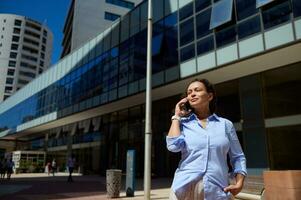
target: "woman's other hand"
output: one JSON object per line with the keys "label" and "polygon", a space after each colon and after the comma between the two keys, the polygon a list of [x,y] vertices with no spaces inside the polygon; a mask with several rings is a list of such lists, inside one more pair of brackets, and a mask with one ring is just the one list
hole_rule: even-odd
{"label": "woman's other hand", "polygon": [[235,196],[236,195],[240,192],[241,192],[242,188],[243,188],[243,184],[237,183],[234,185],[230,185],[225,188],[224,187],[224,192],[231,192],[231,194]]}

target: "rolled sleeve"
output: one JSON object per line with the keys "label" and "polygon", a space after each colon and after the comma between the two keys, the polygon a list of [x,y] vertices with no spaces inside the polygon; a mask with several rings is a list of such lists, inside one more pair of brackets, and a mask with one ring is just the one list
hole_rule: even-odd
{"label": "rolled sleeve", "polygon": [[175,137],[166,136],[167,149],[172,152],[179,152],[183,149],[185,148],[185,143],[184,136],[182,135]]}
{"label": "rolled sleeve", "polygon": [[232,123],[232,122],[228,124],[228,134],[230,142],[230,148],[229,155],[232,167],[233,167],[233,173],[236,174],[238,173],[243,175],[245,176],[247,175],[246,164],[246,159],[241,147],[240,143],[237,136],[236,132]]}

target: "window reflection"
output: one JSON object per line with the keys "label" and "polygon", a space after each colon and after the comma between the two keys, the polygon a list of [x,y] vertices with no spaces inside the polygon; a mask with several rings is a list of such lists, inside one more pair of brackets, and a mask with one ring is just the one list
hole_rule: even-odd
{"label": "window reflection", "polygon": [[181,62],[183,62],[195,56],[195,45],[193,44],[190,45],[181,49]]}
{"label": "window reflection", "polygon": [[206,11],[202,12],[196,16],[196,22],[197,34],[197,38],[200,38],[207,35],[213,31],[209,29],[210,21],[211,9],[207,9]]}
{"label": "window reflection", "polygon": [[211,0],[195,0],[195,11],[197,12],[202,10],[207,7],[211,4]]}
{"label": "window reflection", "polygon": [[207,37],[199,41],[198,40],[197,47],[197,54],[200,55],[208,52],[213,50],[214,48],[214,40],[213,36],[208,36],[210,37]]}
{"label": "window reflection", "polygon": [[241,20],[246,18],[254,14],[259,12],[259,9],[256,9],[256,0],[236,0],[236,4],[237,16],[238,20]]}
{"label": "window reflection", "polygon": [[262,15],[264,24],[264,28],[267,29],[285,22],[290,20],[291,8],[290,2],[288,1],[280,2],[282,1],[275,1],[276,5],[273,5],[273,7],[266,6],[268,7],[263,8]]}
{"label": "window reflection", "polygon": [[236,25],[233,25],[225,29],[223,29],[218,32],[216,32],[216,43],[217,47],[221,47],[227,44],[229,44],[236,41]]}
{"label": "window reflection", "polygon": [[256,0],[256,8],[259,8],[274,1],[275,0]]}
{"label": "window reflection", "polygon": [[230,120],[233,122],[240,122],[241,118],[240,104],[239,89],[239,85],[238,80],[234,80],[234,81],[225,82],[220,84],[215,85],[216,92],[218,101],[217,102],[217,114]]}
{"label": "window reflection", "polygon": [[301,63],[297,63],[283,68],[282,68],[265,72],[263,73],[265,105],[265,117],[268,118],[297,114],[301,113],[301,107],[299,99],[301,98],[300,92],[295,92],[301,90],[301,76],[300,78],[301,70]]}
{"label": "window reflection", "polygon": [[210,29],[213,29],[217,27],[226,23],[227,22],[231,21],[232,17],[233,0],[222,0],[218,2],[214,4],[213,4],[212,8],[210,25]]}
{"label": "window reflection", "polygon": [[193,18],[190,19],[186,21],[181,24],[180,25],[180,42],[181,46],[182,46],[194,40],[194,31]]}
{"label": "window reflection", "polygon": [[296,170],[301,168],[301,154],[299,153],[300,149],[301,133],[301,125],[296,126],[276,127],[267,129],[267,133],[269,157],[270,165],[271,170]]}
{"label": "window reflection", "polygon": [[292,0],[292,5],[293,9],[294,17],[297,17],[301,16],[301,1],[299,0]]}
{"label": "window reflection", "polygon": [[256,16],[243,22],[238,24],[237,30],[239,38],[240,39],[244,38],[251,35],[255,33],[257,33],[261,31],[260,22],[260,17],[258,16]]}
{"label": "window reflection", "polygon": [[186,18],[187,18],[193,15],[193,3],[190,3],[184,6],[184,7],[179,10],[179,19],[180,21],[185,19]]}

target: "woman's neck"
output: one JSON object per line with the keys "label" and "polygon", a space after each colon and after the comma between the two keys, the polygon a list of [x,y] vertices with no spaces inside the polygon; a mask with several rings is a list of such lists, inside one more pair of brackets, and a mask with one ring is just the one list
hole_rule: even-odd
{"label": "woman's neck", "polygon": [[211,114],[210,110],[208,109],[210,108],[200,108],[198,109],[194,109],[194,112],[197,116],[199,120],[203,120],[208,118]]}

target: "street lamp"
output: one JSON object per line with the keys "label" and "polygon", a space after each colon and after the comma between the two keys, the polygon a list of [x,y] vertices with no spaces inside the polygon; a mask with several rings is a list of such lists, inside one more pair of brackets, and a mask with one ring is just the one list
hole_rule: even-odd
{"label": "street lamp", "polygon": [[148,0],[148,12],[147,45],[147,58],[146,79],[146,95],[145,116],[145,150],[144,171],[144,194],[145,200],[150,200],[151,178],[151,151],[152,131],[151,126],[152,122],[151,117],[152,113],[151,112],[151,108],[152,100],[151,95],[152,83],[151,85],[152,67],[152,0]]}

